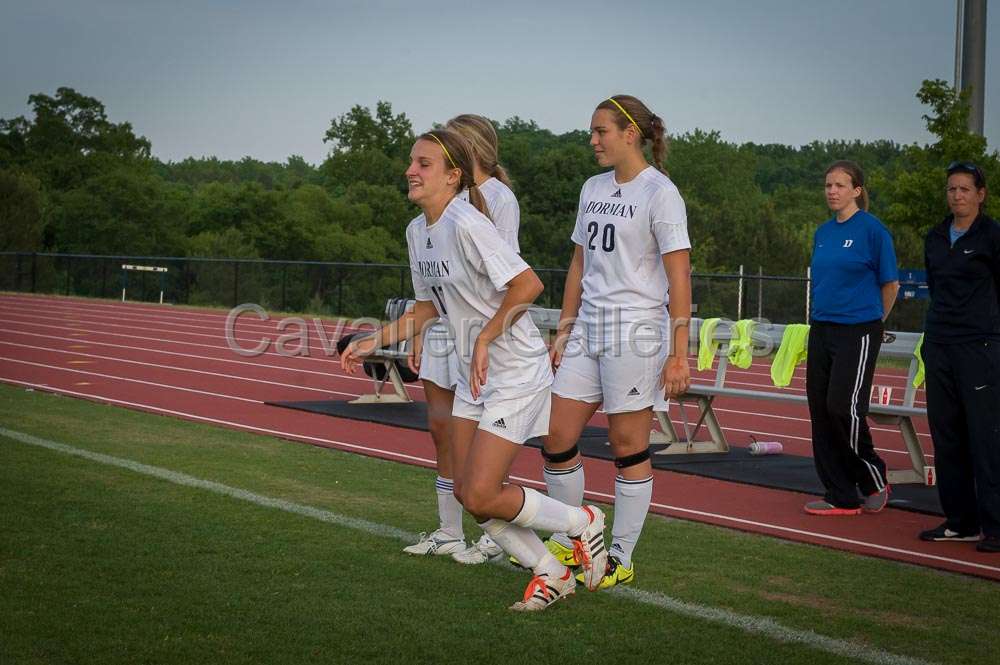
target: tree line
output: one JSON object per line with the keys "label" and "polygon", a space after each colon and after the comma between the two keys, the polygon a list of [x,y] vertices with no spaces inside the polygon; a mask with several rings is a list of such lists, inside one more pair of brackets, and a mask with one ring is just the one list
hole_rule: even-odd
{"label": "tree line", "polygon": [[[374,110],[358,105],[332,120],[323,140],[331,146],[327,158],[316,166],[293,154],[284,163],[210,158],[165,162],[153,157],[151,141],[136,134],[129,122],[112,123],[101,101],[64,86],[51,95],[30,95],[31,118],[0,119],[0,249],[20,251],[396,263],[406,262],[404,228],[418,211],[407,201],[404,173],[415,134],[409,119],[381,100]],[[988,151],[985,138],[967,132],[968,98],[940,80],[925,81],[917,93],[934,143],[902,145],[889,141],[817,141],[804,146],[728,142],[716,131],[696,130],[672,137],[666,165],[686,201],[696,272],[732,273],[740,265],[769,274],[802,275],[809,262],[812,234],[818,223],[828,218],[822,188],[824,168],[837,159],[855,159],[867,172],[873,212],[893,231],[901,266],[922,266],[922,235],[946,213],[944,166],[956,159],[977,161],[990,179],[1000,177],[1000,154]],[[570,240],[580,188],[586,178],[598,172],[585,130],[557,134],[515,116],[497,124],[501,162],[510,173],[521,208],[521,247],[526,260],[535,267],[566,267],[572,250]],[[1000,205],[994,196],[988,202],[990,214],[1000,217]]]}

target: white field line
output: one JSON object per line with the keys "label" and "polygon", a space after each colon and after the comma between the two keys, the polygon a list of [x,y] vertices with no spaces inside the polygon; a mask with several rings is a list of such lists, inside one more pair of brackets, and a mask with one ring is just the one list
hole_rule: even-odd
{"label": "white field line", "polygon": [[[98,306],[93,307],[89,306],[66,308],[59,306],[50,308],[49,310],[75,312],[79,316],[97,316],[92,314],[94,309],[108,310],[108,314],[115,314],[114,320],[120,320],[120,310],[116,310],[114,305]],[[240,326],[263,326],[262,328],[253,327],[252,332],[268,332],[277,333],[276,327],[278,319],[270,319],[275,322],[275,326],[267,327],[268,322],[259,321],[255,316],[248,315],[240,318]],[[769,370],[759,371],[747,370],[731,367],[727,369],[727,375],[734,374],[770,378]],[[889,382],[900,382],[905,384],[906,377],[898,374],[885,374],[875,373],[875,377],[884,383]],[[222,314],[212,315],[196,313],[176,312],[188,316],[209,316],[220,323],[224,323],[226,316]],[[794,371],[793,379],[805,380],[805,367],[797,367]],[[331,321],[323,320],[324,331],[329,328],[335,329],[338,325]],[[36,300],[28,298],[22,298],[24,304],[37,304]],[[307,318],[301,317],[309,323],[309,331],[313,330],[312,317]],[[19,300],[16,298],[0,298],[0,306],[6,300]],[[200,329],[211,330],[217,330],[217,328],[201,326]],[[153,315],[144,315],[156,321],[160,318]],[[353,331],[351,327],[345,326],[342,330]],[[755,383],[745,383],[744,385],[762,385]],[[173,325],[183,325],[178,322]],[[169,324],[173,321],[164,321]],[[310,344],[313,339],[310,335]],[[252,330],[248,327],[247,332]]]}
{"label": "white field line", "polygon": [[[77,351],[35,346],[0,340],[0,345],[12,346],[41,351],[71,355],[156,368],[251,382],[282,387],[318,392],[325,395],[338,395],[357,398],[360,394],[319,388],[314,388],[279,382],[203,370],[119,358],[111,356],[104,356]],[[809,443],[811,438],[785,433],[768,432],[760,430],[723,426],[724,431],[750,434],[781,439],[793,439]],[[108,344],[109,346],[177,355],[189,358],[200,358],[260,367],[260,365],[243,361],[227,360],[170,352]],[[876,451],[899,455],[909,455],[906,451],[875,447]],[[369,380],[345,375],[335,377],[366,381]],[[71,338],[62,338],[44,335],[36,335],[40,337],[49,337],[69,341],[76,341]],[[183,389],[179,387],[159,383],[161,387]],[[670,418],[675,425],[682,425],[683,422]],[[925,458],[933,459],[933,455],[925,453]],[[64,369],[57,366],[46,366],[55,369]],[[331,375],[315,372],[328,378]],[[894,433],[896,430],[878,430]],[[307,369],[298,371],[310,373]],[[103,344],[96,342],[87,342],[94,344]],[[765,414],[748,414],[769,416]],[[215,394],[224,397],[220,392]],[[714,409],[720,412],[725,409]]]}
{"label": "white field line", "polygon": [[[342,515],[318,508],[268,496],[160,467],[144,464],[136,461],[95,452],[0,427],[0,436],[25,444],[85,459],[94,462],[123,469],[178,485],[202,490],[268,508],[275,509],[376,536],[410,543],[417,536],[404,530],[376,522]],[[616,597],[638,603],[655,606],[679,615],[723,625],[783,643],[796,644],[836,655],[881,665],[930,665],[927,661],[893,653],[855,642],[828,637],[810,630],[803,630],[782,625],[770,617],[738,613],[716,607],[683,601],[660,593],[619,588],[613,593]]]}
{"label": "white field line", "polygon": [[[436,464],[435,460],[384,449],[331,439],[255,426],[234,421],[225,420],[129,401],[29,382],[13,378],[0,376],[0,381],[25,387],[167,415],[287,439],[348,450],[379,457],[387,457],[432,467]],[[651,502],[650,506],[661,509],[663,513],[683,518],[687,516],[704,519],[694,521],[715,520],[727,522],[739,528],[751,527],[767,529],[777,533],[789,534],[859,547],[875,552],[884,552],[900,554],[924,560],[941,562],[972,569],[1000,573],[1000,567],[971,562],[827,534],[768,523],[656,502]],[[614,494],[587,490],[586,495],[608,503],[614,503]],[[545,489],[544,480],[513,476],[512,480]]]}
{"label": "white field line", "polygon": [[0,427],[0,436],[31,445],[87,459],[91,461],[124,469],[170,482],[179,485],[200,489],[245,501],[261,506],[273,508],[376,535],[404,540],[415,540],[417,536],[401,529],[361,519],[339,515],[325,510],[270,497],[170,470],[71,446]]}

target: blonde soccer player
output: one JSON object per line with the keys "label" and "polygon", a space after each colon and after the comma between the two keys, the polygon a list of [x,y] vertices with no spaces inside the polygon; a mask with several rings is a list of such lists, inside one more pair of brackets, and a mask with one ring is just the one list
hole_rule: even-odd
{"label": "blonde soccer player", "polygon": [[[629,95],[617,95],[599,103],[591,119],[591,143],[598,165],[611,169],[588,180],[582,188],[573,239],[575,246],[566,281],[559,329],[550,355],[555,372],[549,435],[544,439],[545,476],[549,495],[569,505],[581,505],[584,492],[584,472],[577,445],[582,429],[602,404],[608,417],[610,445],[618,472],[615,484],[615,511],[608,562],[601,588],[630,583],[636,578],[632,557],[651,501],[653,477],[648,448],[652,406],[666,395],[674,396],[685,391],[691,382],[686,352],[691,305],[690,246],[684,201],[661,165],[666,151],[664,123],[643,102]],[[546,545],[563,563],[573,563],[574,553],[567,534],[555,533]],[[653,164],[648,163],[642,147],[650,144]]]}
{"label": "blonde soccer player", "polygon": [[[457,359],[451,328],[444,319],[438,321],[425,332],[414,337],[409,359],[411,369],[418,373],[425,390],[429,429],[435,448],[438,476],[435,482],[439,516],[439,529],[421,535],[418,542],[405,548],[405,552],[416,555],[451,555],[458,563],[481,564],[502,554],[502,548],[485,532],[466,549],[462,519],[462,507],[454,493],[454,473],[463,466],[467,451],[452,446],[451,417],[458,374]],[[484,198],[489,215],[499,235],[515,252],[519,254],[518,234],[520,219],[519,206],[508,176],[498,160],[498,137],[492,122],[483,116],[463,113],[448,121],[445,127],[460,134],[472,149],[474,182]],[[468,190],[463,190],[458,196],[468,200]]]}
{"label": "blonde soccer player", "polygon": [[[472,152],[464,138],[450,130],[434,130],[421,135],[414,144],[407,172],[408,197],[423,210],[406,231],[416,303],[411,311],[365,338],[352,340],[341,357],[342,367],[351,373],[374,349],[411,337],[434,317],[446,318],[455,329],[458,368],[451,431],[453,443],[468,450],[466,462],[456,474],[456,492],[463,506],[502,548],[535,572],[522,598],[510,608],[521,611],[539,611],[574,592],[577,579],[546,548],[533,529],[568,533],[583,566],[585,583],[592,590],[600,583],[607,559],[603,536],[604,514],[594,506],[569,506],[533,490],[505,483],[511,465],[525,440],[548,432],[551,374],[544,344],[525,309],[542,292],[542,284],[533,271],[503,239],[491,221],[482,195],[475,183]],[[468,203],[457,195],[468,188]]]}

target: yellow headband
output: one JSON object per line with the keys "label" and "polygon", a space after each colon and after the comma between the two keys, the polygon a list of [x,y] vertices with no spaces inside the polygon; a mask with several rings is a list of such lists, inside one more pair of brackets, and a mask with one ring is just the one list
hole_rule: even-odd
{"label": "yellow headband", "polygon": [[642,138],[644,138],[644,134],[639,126],[629,113],[625,109],[618,101],[613,98],[609,98],[608,101],[612,102],[627,118],[635,127],[639,133]]}
{"label": "yellow headband", "polygon": [[439,144],[452,166],[452,168],[459,168],[455,162],[452,158],[449,152],[441,140],[437,136],[432,133],[427,134],[432,138]]}

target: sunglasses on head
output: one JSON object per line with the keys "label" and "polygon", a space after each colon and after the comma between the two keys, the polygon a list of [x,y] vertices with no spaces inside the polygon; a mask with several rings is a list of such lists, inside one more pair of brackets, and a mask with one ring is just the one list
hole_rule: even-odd
{"label": "sunglasses on head", "polygon": [[973,176],[976,186],[982,188],[985,184],[985,177],[981,169],[975,164],[971,162],[958,161],[954,161],[948,165],[946,171],[949,176],[955,173],[966,173]]}

